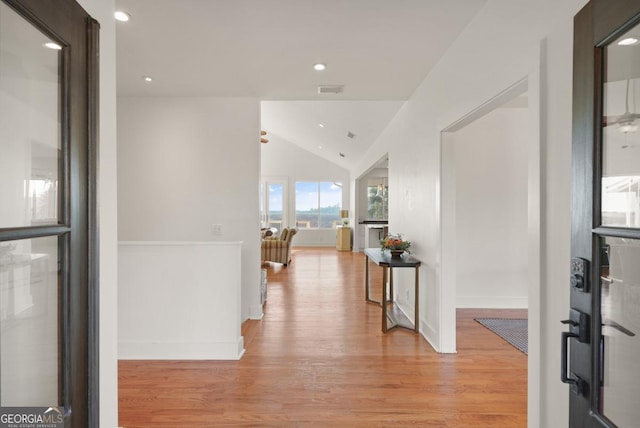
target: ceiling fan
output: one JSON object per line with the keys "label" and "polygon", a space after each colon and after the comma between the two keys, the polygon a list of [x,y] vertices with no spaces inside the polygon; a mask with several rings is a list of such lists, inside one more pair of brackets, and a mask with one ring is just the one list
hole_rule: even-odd
{"label": "ceiling fan", "polygon": [[640,126],[636,123],[637,119],[640,119],[640,114],[636,113],[631,113],[629,110],[629,95],[630,79],[627,79],[626,83],[625,100],[625,111],[622,115],[618,116],[603,116],[603,126],[607,126],[616,124],[621,132],[625,133],[632,132],[636,132]]}

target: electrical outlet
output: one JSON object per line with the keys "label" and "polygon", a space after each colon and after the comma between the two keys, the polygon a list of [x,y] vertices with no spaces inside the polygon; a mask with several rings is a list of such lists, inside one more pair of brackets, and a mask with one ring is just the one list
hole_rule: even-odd
{"label": "electrical outlet", "polygon": [[222,231],[222,225],[220,224],[212,224],[211,231],[212,235],[216,236],[220,236],[223,234]]}

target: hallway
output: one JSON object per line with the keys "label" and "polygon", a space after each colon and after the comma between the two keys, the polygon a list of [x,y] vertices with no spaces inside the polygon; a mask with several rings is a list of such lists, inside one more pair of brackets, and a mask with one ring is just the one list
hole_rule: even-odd
{"label": "hallway", "polygon": [[[364,257],[362,253],[338,252],[331,248],[297,248],[288,268],[273,264],[262,266],[268,270],[268,298],[262,321],[247,321],[243,327],[246,352],[240,361],[119,361],[119,419],[121,427],[216,427],[220,426],[295,427],[304,426],[341,427],[409,426],[458,428],[471,427],[526,428],[527,357],[474,321],[473,317],[487,315],[487,310],[458,310],[458,355],[438,355],[422,337],[405,330],[393,330],[385,335],[380,330],[380,306],[364,302]],[[501,317],[526,317],[526,311],[492,310],[491,315]],[[212,310],[225,302],[212,302]]]}

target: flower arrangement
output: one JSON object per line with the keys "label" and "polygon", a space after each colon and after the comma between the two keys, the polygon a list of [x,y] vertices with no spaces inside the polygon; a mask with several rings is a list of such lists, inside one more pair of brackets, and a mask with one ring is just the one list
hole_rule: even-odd
{"label": "flower arrangement", "polygon": [[411,242],[404,240],[401,234],[390,234],[385,238],[380,241],[381,247],[383,251],[386,250],[393,252],[399,251],[403,251],[410,252]]}

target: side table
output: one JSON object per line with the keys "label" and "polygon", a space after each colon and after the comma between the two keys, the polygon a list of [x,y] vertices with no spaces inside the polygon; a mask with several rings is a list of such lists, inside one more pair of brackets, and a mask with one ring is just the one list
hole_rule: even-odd
{"label": "side table", "polygon": [[[365,258],[365,297],[367,302],[380,304],[382,308],[382,330],[384,333],[396,327],[400,327],[419,332],[419,269],[421,261],[411,256],[406,255],[395,259],[389,252],[382,252],[380,248],[368,248],[364,250]],[[413,268],[415,273],[414,292],[415,305],[413,322],[406,317],[395,305],[393,293],[393,268]],[[370,283],[369,260],[383,268],[382,289],[382,301],[378,302],[370,298]],[[387,299],[387,291],[390,295]]]}
{"label": "side table", "polygon": [[351,251],[351,228],[347,226],[337,226],[337,232],[336,249],[339,251]]}

